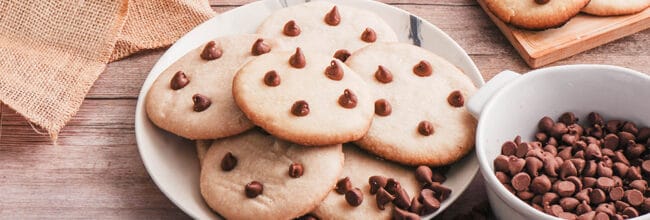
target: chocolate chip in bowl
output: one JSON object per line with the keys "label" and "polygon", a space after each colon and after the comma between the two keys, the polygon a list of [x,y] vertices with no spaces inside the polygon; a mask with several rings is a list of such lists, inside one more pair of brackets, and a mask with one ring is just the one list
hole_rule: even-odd
{"label": "chocolate chip in bowl", "polygon": [[643,204],[648,195],[644,186],[648,180],[642,168],[648,142],[646,137],[639,138],[639,132],[650,125],[650,104],[639,100],[650,95],[650,77],[632,70],[613,66],[593,65],[572,65],[541,69],[522,75],[507,71],[497,75],[473,97],[468,102],[468,107],[473,114],[479,117],[477,132],[477,154],[486,185],[489,201],[498,219],[591,219],[601,217],[611,219],[640,217],[647,212]]}

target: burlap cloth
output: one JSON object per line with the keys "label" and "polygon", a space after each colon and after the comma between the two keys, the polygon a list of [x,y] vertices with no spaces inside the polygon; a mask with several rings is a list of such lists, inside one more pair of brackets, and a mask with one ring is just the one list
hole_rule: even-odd
{"label": "burlap cloth", "polygon": [[215,14],[206,0],[68,0],[46,1],[0,0],[0,100],[30,121],[44,129],[55,139],[64,125],[78,110],[87,93],[108,62],[118,60],[138,51],[168,46],[185,33]]}

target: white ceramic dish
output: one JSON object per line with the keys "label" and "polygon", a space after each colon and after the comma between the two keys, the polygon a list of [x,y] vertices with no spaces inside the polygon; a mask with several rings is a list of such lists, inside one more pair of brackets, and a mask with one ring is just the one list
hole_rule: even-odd
{"label": "white ceramic dish", "polygon": [[[219,217],[206,206],[199,192],[199,167],[194,145],[191,141],[185,140],[162,130],[158,128],[148,120],[144,107],[144,100],[151,85],[161,72],[171,64],[189,51],[216,37],[227,35],[245,33],[254,33],[261,22],[276,9],[302,3],[306,0],[266,0],[251,3],[229,11],[213,18],[198,26],[180,39],[162,56],[152,69],[142,87],[137,105],[135,123],[136,137],[139,151],[145,166],[151,177],[165,195],[180,208],[193,218],[202,219],[214,219]],[[445,58],[463,70],[477,86],[483,85],[484,81],[475,65],[462,48],[443,32],[428,22],[400,9],[378,2],[367,0],[333,0],[338,4],[349,5],[373,11],[386,20],[397,33],[400,41],[415,44],[432,51]],[[465,189],[473,178],[478,168],[478,163],[474,154],[470,153],[467,157],[452,166],[446,183],[453,191],[451,197],[443,203],[440,210],[428,217],[433,217],[450,205]]]}
{"label": "white ceramic dish", "polygon": [[[511,140],[517,135],[521,135],[523,141],[531,141],[540,118],[547,116],[555,119],[565,112],[573,112],[583,121],[587,114],[593,111],[600,113],[605,119],[622,119],[634,121],[641,126],[650,126],[650,85],[650,76],[625,68],[601,65],[572,65],[540,69],[522,75],[509,71],[504,71],[493,78],[470,99],[467,106],[474,115],[480,117],[477,131],[476,150],[482,174],[485,179],[489,200],[496,215],[499,219],[517,220],[522,219],[558,219],[536,210],[505,189],[494,174],[493,161],[500,153],[502,144],[507,140]],[[646,215],[634,219],[649,219],[650,217]]]}

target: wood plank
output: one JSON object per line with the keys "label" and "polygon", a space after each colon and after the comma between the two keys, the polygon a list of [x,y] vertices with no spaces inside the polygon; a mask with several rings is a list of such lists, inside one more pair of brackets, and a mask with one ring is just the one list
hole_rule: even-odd
{"label": "wood plank", "polygon": [[86,100],[78,113],[62,131],[57,146],[52,145],[48,135],[39,135],[34,132],[25,119],[7,107],[2,107],[1,115],[2,133],[0,137],[0,197],[0,214],[1,218],[18,219],[27,216],[31,218],[84,218],[91,219],[108,216],[112,218],[182,218],[187,217],[161,193],[149,177],[140,158],[135,141],[134,126],[134,114],[136,99],[124,100]]}

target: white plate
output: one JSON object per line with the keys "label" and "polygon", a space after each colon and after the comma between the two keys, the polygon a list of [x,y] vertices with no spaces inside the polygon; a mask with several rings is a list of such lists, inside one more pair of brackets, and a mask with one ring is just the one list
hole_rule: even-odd
{"label": "white plate", "polygon": [[[254,33],[261,22],[276,9],[306,2],[306,0],[264,0],[245,5],[226,12],[209,20],[198,26],[184,36],[171,46],[153,67],[142,87],[137,105],[135,121],[136,138],[140,154],[147,170],[153,180],[164,194],[175,204],[193,218],[202,219],[214,219],[219,217],[204,203],[199,190],[199,166],[194,145],[191,141],[185,140],[158,128],[147,118],[144,106],[144,101],[147,92],[160,73],[175,61],[191,50],[203,44],[209,40],[220,36],[245,33]],[[435,26],[403,10],[378,2],[367,0],[333,0],[334,3],[353,6],[375,12],[386,21],[397,33],[400,41],[418,45],[443,57],[463,70],[478,87],[482,86],[484,81],[477,68],[463,49],[447,35]],[[475,154],[471,152],[467,157],[452,166],[445,184],[453,190],[451,197],[441,205],[440,210],[426,218],[434,217],[456,200],[469,184],[477,171],[478,165]]]}

